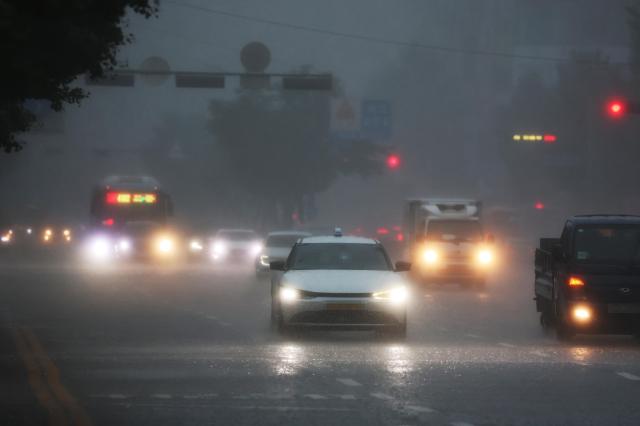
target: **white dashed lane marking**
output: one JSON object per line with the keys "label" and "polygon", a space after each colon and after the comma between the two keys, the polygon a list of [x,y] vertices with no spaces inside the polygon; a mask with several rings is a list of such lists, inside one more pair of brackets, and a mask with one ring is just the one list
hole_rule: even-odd
{"label": "white dashed lane marking", "polygon": [[157,399],[171,399],[172,397],[172,395],[168,394],[154,394],[150,397]]}
{"label": "white dashed lane marking", "polygon": [[616,374],[626,379],[634,381],[640,381],[640,376],[635,375],[630,373],[624,372],[617,372]]}
{"label": "white dashed lane marking", "polygon": [[353,387],[358,386],[362,386],[360,383],[352,379],[348,378],[338,378],[337,381],[346,386],[351,386]]}
{"label": "white dashed lane marking", "polygon": [[371,393],[370,395],[375,398],[385,400],[392,400],[395,399],[391,396],[387,394],[381,393]]}
{"label": "white dashed lane marking", "polygon": [[436,411],[431,408],[422,406],[412,405],[407,405],[409,406],[405,406],[406,410],[413,412],[426,413],[432,413]]}
{"label": "white dashed lane marking", "polygon": [[514,348],[517,346],[509,343],[501,342],[497,344],[499,345],[497,346],[501,346],[507,348]]}
{"label": "white dashed lane marking", "polygon": [[322,395],[314,394],[306,394],[305,397],[315,400],[325,400],[328,398]]}

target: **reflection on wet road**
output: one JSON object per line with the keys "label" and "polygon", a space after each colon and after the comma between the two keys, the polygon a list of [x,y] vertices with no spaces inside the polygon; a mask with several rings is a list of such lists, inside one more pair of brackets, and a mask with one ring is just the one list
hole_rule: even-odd
{"label": "reflection on wet road", "polygon": [[[278,424],[393,425],[436,424],[459,425],[507,424],[640,424],[640,344],[628,337],[582,337],[563,345],[540,329],[532,300],[530,261],[518,260],[482,293],[462,290],[455,286],[413,289],[407,340],[395,340],[370,333],[321,331],[279,337],[269,329],[269,283],[256,280],[250,270],[215,269],[202,265],[168,268],[131,266],[117,270],[94,271],[63,263],[32,265],[11,264],[0,267],[0,312],[3,328],[2,365],[8,385],[2,399],[8,402],[5,415],[15,424],[47,424],[52,415],[35,395],[11,333],[19,328],[33,334],[59,373],[60,384],[88,417],[84,424],[127,425]],[[65,417],[50,424],[78,424],[64,399],[51,393],[49,402]]]}

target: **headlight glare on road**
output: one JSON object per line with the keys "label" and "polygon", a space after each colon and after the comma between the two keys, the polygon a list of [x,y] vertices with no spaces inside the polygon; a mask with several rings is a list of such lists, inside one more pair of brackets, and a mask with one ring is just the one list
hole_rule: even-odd
{"label": "headlight glare on road", "polygon": [[300,292],[298,290],[288,287],[285,287],[281,288],[279,294],[280,296],[280,300],[284,303],[292,303],[298,300],[300,296]]}

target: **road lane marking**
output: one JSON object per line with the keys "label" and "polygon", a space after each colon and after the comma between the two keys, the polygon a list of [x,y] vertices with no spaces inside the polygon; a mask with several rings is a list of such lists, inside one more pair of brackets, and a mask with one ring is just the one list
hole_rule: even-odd
{"label": "road lane marking", "polygon": [[18,353],[27,371],[28,382],[37,400],[41,406],[45,408],[49,419],[49,426],[67,425],[67,420],[64,411],[54,399],[42,377],[42,373],[39,366],[29,348],[26,341],[23,336],[21,330],[14,330],[14,337]]}
{"label": "road lane marking", "polygon": [[546,353],[539,350],[533,350],[529,352],[534,355],[536,355],[542,357],[549,357],[550,355]]}
{"label": "road lane marking", "polygon": [[375,398],[385,400],[391,400],[395,399],[391,396],[387,394],[377,392],[375,393],[371,393],[370,395]]}
{"label": "road lane marking", "polygon": [[342,394],[344,395],[339,395],[339,398],[345,400],[355,400],[356,398],[356,396],[352,394]]}
{"label": "road lane marking", "polygon": [[217,393],[208,393],[206,394],[193,394],[183,395],[184,400],[185,399],[207,399],[219,397]]}
{"label": "road lane marking", "polygon": [[306,394],[305,397],[308,398],[315,400],[325,400],[328,398],[324,396],[323,395],[315,394]]}
{"label": "road lane marking", "polygon": [[111,394],[107,395],[107,398],[112,399],[126,399],[128,398],[127,395],[121,394]]}
{"label": "road lane marking", "polygon": [[634,381],[640,381],[640,376],[635,375],[630,373],[624,372],[617,372],[616,374],[626,379]]}
{"label": "road lane marking", "polygon": [[172,395],[168,394],[164,394],[160,393],[161,394],[153,394],[152,393],[151,398],[160,399],[172,399]]}
{"label": "road lane marking", "polygon": [[431,408],[423,406],[412,405],[408,405],[404,407],[406,408],[405,409],[409,411],[424,413],[431,413],[435,412],[435,410]]}
{"label": "road lane marking", "polygon": [[501,346],[507,348],[516,348],[516,345],[511,344],[503,342],[501,342],[497,344],[499,345],[497,346]]}
{"label": "road lane marking", "polygon": [[350,386],[354,387],[358,386],[362,386],[362,384],[352,379],[348,378],[338,378],[337,381],[346,386]]}
{"label": "road lane marking", "polygon": [[60,374],[59,370],[46,353],[43,347],[32,330],[23,327],[23,334],[40,364],[42,371],[45,375],[48,384],[54,395],[62,406],[70,413],[75,425],[80,426],[90,426],[92,423],[88,415],[69,391],[63,385],[60,379]]}
{"label": "road lane marking", "polygon": [[482,337],[476,334],[465,334],[465,336],[471,338],[475,339],[479,339]]}
{"label": "road lane marking", "polygon": [[317,411],[340,412],[352,412],[357,411],[356,409],[346,408],[322,407],[310,407],[288,406],[225,406],[230,409],[249,410],[257,410],[280,411]]}

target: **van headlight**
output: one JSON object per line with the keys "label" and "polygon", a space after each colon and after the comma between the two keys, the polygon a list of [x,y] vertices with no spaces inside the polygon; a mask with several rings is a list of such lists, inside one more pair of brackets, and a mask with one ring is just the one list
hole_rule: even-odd
{"label": "van headlight", "polygon": [[477,252],[476,257],[476,261],[479,265],[483,266],[487,266],[492,264],[494,261],[494,254],[492,250],[488,249],[482,249]]}
{"label": "van headlight", "polygon": [[300,292],[296,289],[288,287],[282,287],[279,292],[280,300],[284,303],[292,303],[296,301],[300,298]]}
{"label": "van headlight", "polygon": [[422,262],[428,265],[433,265],[437,264],[440,258],[439,254],[436,250],[432,249],[425,249],[422,253]]}
{"label": "van headlight", "polygon": [[398,286],[389,290],[373,293],[373,298],[379,300],[384,300],[389,302],[395,305],[400,305],[406,303],[409,297],[409,289],[405,286]]}

